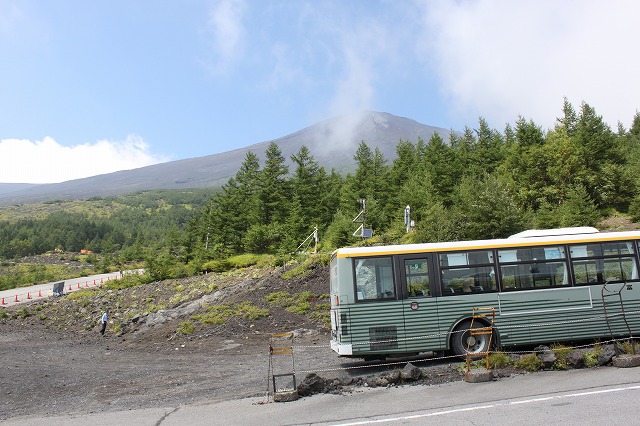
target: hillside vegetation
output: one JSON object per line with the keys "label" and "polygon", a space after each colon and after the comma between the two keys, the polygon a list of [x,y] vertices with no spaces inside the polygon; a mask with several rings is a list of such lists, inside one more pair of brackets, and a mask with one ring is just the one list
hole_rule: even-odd
{"label": "hillside vegetation", "polygon": [[109,281],[99,287],[78,290],[63,297],[37,301],[0,310],[0,320],[6,323],[35,324],[54,330],[80,335],[96,333],[99,318],[106,308],[110,310],[109,334],[133,339],[140,345],[152,344],[159,339],[181,336],[194,337],[216,334],[223,336],[236,336],[248,333],[266,335],[273,332],[302,328],[316,330],[326,329],[329,322],[329,288],[326,258],[313,256],[300,263],[291,263],[285,268],[271,264],[269,257],[261,256],[245,267],[234,267],[231,271],[149,283],[145,276],[125,275],[124,279]]}
{"label": "hillside vegetation", "polygon": [[[407,243],[505,237],[525,229],[599,225],[610,219],[623,218],[626,229],[635,227],[640,215],[640,113],[636,113],[630,129],[611,129],[589,104],[583,103],[577,112],[566,99],[554,129],[544,130],[532,120],[521,117],[500,132],[481,117],[476,128],[466,127],[462,133],[452,133],[447,141],[436,133],[428,140],[398,141],[393,162],[362,140],[354,154],[355,172],[344,176],[320,166],[307,146],[291,156],[294,167],[290,170],[279,146],[273,142],[266,148],[264,165],[249,151],[238,172],[218,191],[154,191],[123,196],[70,202],[54,201],[46,204],[0,208],[0,259],[13,260],[58,249],[71,252],[91,249],[102,267],[119,269],[130,262],[145,267],[150,281],[187,277],[210,271],[223,271],[230,268],[225,259],[248,253],[273,255],[277,264],[286,263],[296,251],[313,250],[313,244],[300,244],[318,228],[321,252],[327,253],[337,247],[356,244]],[[356,216],[364,219],[363,227],[373,229],[373,238],[364,241],[352,235],[360,223],[352,223]],[[415,227],[405,233],[404,211],[409,204]]]}

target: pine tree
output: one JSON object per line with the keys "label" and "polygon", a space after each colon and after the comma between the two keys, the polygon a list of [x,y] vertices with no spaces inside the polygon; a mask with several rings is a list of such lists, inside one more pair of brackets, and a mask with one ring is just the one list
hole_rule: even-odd
{"label": "pine tree", "polygon": [[271,142],[268,146],[265,154],[266,156],[265,164],[259,175],[260,188],[259,189],[259,223],[264,224],[284,223],[286,219],[288,210],[288,201],[290,198],[290,192],[287,178],[288,170],[282,152],[279,147],[275,142]]}

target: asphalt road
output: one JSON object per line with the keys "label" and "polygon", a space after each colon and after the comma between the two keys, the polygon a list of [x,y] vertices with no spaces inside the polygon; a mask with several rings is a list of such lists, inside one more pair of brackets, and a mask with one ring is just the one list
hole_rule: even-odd
{"label": "asphalt road", "polygon": [[[42,284],[0,291],[0,305],[8,306],[28,302],[35,299],[53,296],[53,283]],[[79,289],[98,286],[109,280],[119,279],[121,277],[120,272],[112,272],[108,273],[95,275],[90,276],[65,280],[64,292],[67,293],[79,290]]]}
{"label": "asphalt road", "polygon": [[637,401],[640,396],[640,369],[619,369],[611,367],[546,372],[501,379],[495,382],[481,383],[454,382],[438,386],[406,386],[394,388],[378,388],[358,390],[348,395],[316,395],[287,403],[263,403],[265,398],[253,398],[205,404],[69,416],[13,418],[5,421],[5,425],[102,425],[125,424],[148,425],[248,425],[252,424],[271,425],[372,425],[376,424],[411,425],[435,423],[447,425],[520,425],[558,424],[573,425],[637,424],[639,411]]}

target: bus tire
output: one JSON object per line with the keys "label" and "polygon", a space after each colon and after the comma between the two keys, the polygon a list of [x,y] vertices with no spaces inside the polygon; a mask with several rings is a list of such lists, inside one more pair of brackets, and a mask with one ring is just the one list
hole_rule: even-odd
{"label": "bus tire", "polygon": [[[464,320],[454,330],[451,335],[451,350],[454,355],[461,357],[466,357],[468,352],[472,358],[476,358],[487,352],[490,348],[490,335],[486,334],[470,335],[471,321],[469,320]],[[486,324],[480,323],[476,323],[473,328],[486,327]],[[473,354],[481,354],[475,356]]]}

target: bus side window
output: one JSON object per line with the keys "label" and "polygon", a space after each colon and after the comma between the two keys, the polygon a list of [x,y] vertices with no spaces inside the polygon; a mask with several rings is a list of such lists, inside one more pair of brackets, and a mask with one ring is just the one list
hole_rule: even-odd
{"label": "bus side window", "polygon": [[393,274],[392,260],[388,257],[382,257],[380,258],[355,259],[355,270],[356,292],[357,300],[395,299],[395,288]]}

